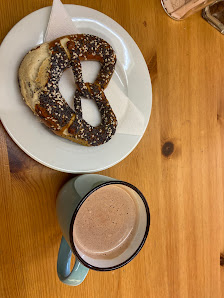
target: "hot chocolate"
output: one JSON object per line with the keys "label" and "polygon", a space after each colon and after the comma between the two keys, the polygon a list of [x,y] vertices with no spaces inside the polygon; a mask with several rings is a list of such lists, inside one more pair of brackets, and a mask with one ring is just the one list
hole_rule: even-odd
{"label": "hot chocolate", "polygon": [[73,236],[74,244],[79,253],[93,258],[110,259],[120,255],[129,245],[135,234],[136,228],[138,225],[138,207],[136,200],[135,192],[126,186],[119,184],[111,184],[100,188],[95,191],[88,197],[80,208],[75,219],[73,229]]}

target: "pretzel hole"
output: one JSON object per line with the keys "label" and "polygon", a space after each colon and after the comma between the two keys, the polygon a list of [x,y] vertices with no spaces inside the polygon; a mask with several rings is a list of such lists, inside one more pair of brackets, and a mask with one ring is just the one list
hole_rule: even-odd
{"label": "pretzel hole", "polygon": [[65,70],[59,82],[59,90],[63,97],[72,109],[74,108],[74,96],[76,89],[76,87],[73,73],[71,68],[70,68],[66,70]]}
{"label": "pretzel hole", "polygon": [[100,71],[101,65],[101,63],[97,61],[89,60],[87,61],[81,61],[82,70],[82,74],[84,82],[87,82],[94,83]]}
{"label": "pretzel hole", "polygon": [[83,97],[81,97],[81,102],[83,118],[86,122],[93,126],[98,126],[101,122],[101,115],[98,109],[97,105],[95,101],[91,99],[87,99]]}

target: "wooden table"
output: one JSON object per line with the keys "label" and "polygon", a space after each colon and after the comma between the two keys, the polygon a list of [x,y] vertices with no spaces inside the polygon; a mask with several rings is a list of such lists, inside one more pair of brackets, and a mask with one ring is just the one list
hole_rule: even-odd
{"label": "wooden table", "polygon": [[[105,273],[90,271],[84,283],[78,287],[70,287],[63,284],[58,280],[56,269],[57,255],[61,237],[61,232],[56,218],[55,201],[59,189],[72,175],[51,170],[34,161],[15,145],[2,126],[0,125],[0,260],[0,297],[89,297],[128,297],[150,297],[160,298],[171,297],[184,298],[224,297],[224,270],[220,265],[220,253],[224,252],[224,208],[223,204],[224,172],[224,70],[224,37],[201,18],[199,13],[184,21],[178,22],[173,21],[164,13],[159,0],[106,0],[79,0],[63,2],[87,6],[98,10],[108,15],[124,27],[134,39],[143,53],[151,75],[153,90],[153,105],[151,117],[146,133],[137,148],[124,160],[110,169],[100,173],[133,183],[146,195],[151,212],[151,224],[149,236],[143,250],[130,264],[116,271]],[[13,0],[0,2],[0,42],[19,20],[35,10],[52,4],[50,0]]]}

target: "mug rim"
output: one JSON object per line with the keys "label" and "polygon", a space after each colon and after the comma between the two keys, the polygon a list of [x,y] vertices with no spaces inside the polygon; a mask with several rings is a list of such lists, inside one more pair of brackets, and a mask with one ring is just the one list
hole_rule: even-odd
{"label": "mug rim", "polygon": [[[150,212],[147,201],[142,193],[138,188],[131,184],[127,182],[120,180],[113,180],[105,182],[95,187],[86,194],[81,200],[78,204],[74,211],[70,224],[69,232],[69,236],[70,244],[72,251],[79,261],[86,267],[93,270],[98,271],[110,271],[121,268],[122,267],[129,263],[129,262],[135,258],[142,248],[147,238],[149,232],[150,222]],[[94,266],[86,262],[79,254],[74,244],[73,237],[73,227],[76,216],[78,212],[82,205],[89,196],[94,192],[102,187],[112,184],[122,184],[131,188],[135,191],[136,191],[142,200],[144,204],[146,212],[147,222],[144,235],[142,240],[138,247],[132,255],[126,260],[114,266],[108,267],[103,268],[101,267]]]}

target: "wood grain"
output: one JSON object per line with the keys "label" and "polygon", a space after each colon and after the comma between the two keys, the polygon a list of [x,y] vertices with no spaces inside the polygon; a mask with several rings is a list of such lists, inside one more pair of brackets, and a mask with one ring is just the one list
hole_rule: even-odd
{"label": "wood grain", "polygon": [[[146,133],[134,152],[116,166],[102,172],[103,174],[130,182],[137,186],[147,198],[151,212],[151,224],[149,236],[141,253],[128,265],[113,272],[103,273],[91,271],[83,284],[78,287],[69,287],[58,281],[56,270],[57,256],[61,235],[55,212],[55,201],[58,190],[72,175],[58,172],[47,168],[32,160],[16,146],[0,124],[0,211],[0,297],[101,297],[156,297],[194,298],[224,297],[224,268],[220,266],[220,254],[224,252],[224,210],[223,202],[224,180],[224,70],[224,37],[201,18],[199,13],[184,21],[178,22],[173,21],[164,13],[159,0],[126,0],[120,1],[80,0],[75,3],[96,9],[106,14],[122,25],[135,40],[143,54],[150,72],[153,85],[153,105],[151,117]],[[51,0],[12,0],[0,2],[0,42],[14,25],[26,15],[42,7],[51,5]],[[65,0],[64,3],[74,3]]]}

